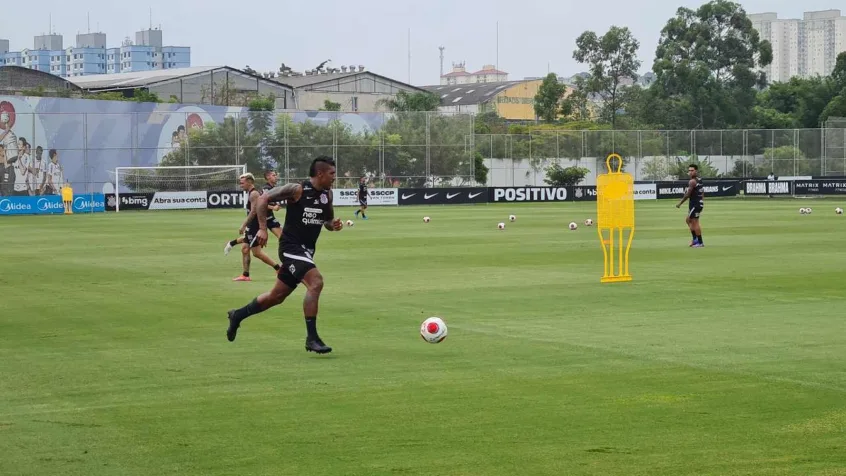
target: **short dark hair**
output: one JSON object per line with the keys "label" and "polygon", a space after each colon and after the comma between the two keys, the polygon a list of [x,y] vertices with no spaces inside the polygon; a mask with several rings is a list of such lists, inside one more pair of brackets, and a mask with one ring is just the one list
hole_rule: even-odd
{"label": "short dark hair", "polygon": [[48,153],[48,154],[51,159],[57,155],[57,150],[55,149],[50,149]]}
{"label": "short dark hair", "polygon": [[271,173],[275,173],[275,170],[269,169],[268,169],[264,171],[264,178],[267,179],[267,178]]}
{"label": "short dark hair", "polygon": [[309,170],[309,177],[315,177],[318,173],[318,163],[322,163],[334,167],[336,162],[331,157],[323,155],[324,156],[319,156],[314,159],[311,164]]}
{"label": "short dark hair", "polygon": [[689,167],[691,167],[698,171],[698,165],[696,164],[690,164]]}

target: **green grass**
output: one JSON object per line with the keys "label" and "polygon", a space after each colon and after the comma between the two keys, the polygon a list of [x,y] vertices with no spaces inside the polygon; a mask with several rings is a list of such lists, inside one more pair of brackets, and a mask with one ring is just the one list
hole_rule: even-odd
{"label": "green grass", "polygon": [[[326,357],[305,353],[300,289],[283,305],[246,320],[235,343],[225,341],[225,310],[243,305],[275,282],[271,270],[254,259],[252,283],[231,283],[240,268],[239,255],[222,256],[223,242],[235,236],[243,214],[238,211],[162,212],[3,218],[0,222],[0,300],[2,304],[0,356],[0,475],[431,475],[527,475],[846,474],[846,294],[844,288],[846,217],[834,215],[835,201],[711,200],[702,219],[706,249],[689,249],[683,211],[671,201],[637,202],[638,226],[631,255],[632,283],[601,285],[602,256],[595,228],[566,231],[567,222],[593,217],[595,204],[404,208],[371,208],[371,218],[339,233],[323,233],[316,256],[326,282],[319,318],[320,335],[336,350]],[[445,318],[451,334],[442,344],[429,345],[418,337],[419,322],[432,314]],[[495,229],[511,212],[519,218],[503,232]],[[814,206],[814,215],[799,216],[799,206]]]}

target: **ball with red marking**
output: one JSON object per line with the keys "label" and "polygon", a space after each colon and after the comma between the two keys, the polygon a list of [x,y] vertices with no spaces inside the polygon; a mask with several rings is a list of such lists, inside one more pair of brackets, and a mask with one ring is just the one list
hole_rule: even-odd
{"label": "ball with red marking", "polygon": [[429,317],[421,323],[420,332],[421,337],[426,341],[433,344],[443,341],[447,336],[447,327],[444,321],[438,317]]}

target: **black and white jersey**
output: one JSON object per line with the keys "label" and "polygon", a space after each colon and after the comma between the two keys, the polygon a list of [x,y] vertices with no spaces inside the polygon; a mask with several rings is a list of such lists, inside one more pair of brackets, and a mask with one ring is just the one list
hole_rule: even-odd
{"label": "black and white jersey", "polygon": [[[246,202],[246,213],[248,217],[252,209],[252,204],[250,200],[250,196],[252,192],[257,190],[255,188],[251,188],[247,193]],[[246,226],[252,230],[258,230],[258,216],[256,215]]]}
{"label": "black and white jersey", "polygon": [[704,203],[704,185],[700,177],[697,176],[695,179],[696,183],[694,187],[694,191],[690,198],[689,203],[690,208],[702,207]]}
{"label": "black and white jersey", "polygon": [[[275,187],[267,183],[265,183],[262,188],[261,193],[263,194],[267,193]],[[268,209],[267,214],[267,219],[269,220],[273,218],[275,218],[273,211]],[[280,202],[268,202],[268,205],[271,206],[278,204]]]}
{"label": "black and white jersey", "polygon": [[297,254],[303,251],[313,255],[320,232],[331,213],[332,207],[331,192],[327,190],[319,191],[314,188],[309,179],[302,183],[302,193],[300,198],[297,202],[288,201],[287,210],[280,245],[283,252]]}
{"label": "black and white jersey", "polygon": [[368,197],[368,191],[367,186],[364,182],[359,184],[358,193],[358,197],[359,201],[367,201]]}

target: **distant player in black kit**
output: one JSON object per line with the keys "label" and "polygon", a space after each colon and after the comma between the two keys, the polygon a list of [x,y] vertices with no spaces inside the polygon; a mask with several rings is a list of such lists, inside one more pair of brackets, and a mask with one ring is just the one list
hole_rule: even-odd
{"label": "distant player in black kit", "polygon": [[[257,243],[256,234],[259,228],[257,211],[260,192],[254,188],[254,176],[249,172],[239,177],[241,189],[248,193],[247,209],[248,214],[239,231],[245,235],[227,243],[223,253],[227,254],[237,243],[242,243],[242,253],[243,271],[241,275],[233,279],[233,281],[251,281],[250,272],[251,257],[250,252],[256,257],[278,271],[280,266],[264,253],[262,246]],[[268,222],[268,226],[274,226],[274,234],[281,227],[271,213],[272,222]]]}
{"label": "distant player in black kit", "polygon": [[[274,211],[279,211],[281,208],[281,203],[277,202],[269,202],[268,207],[269,211],[268,216],[268,229],[271,229],[278,238],[281,239],[282,229],[277,220],[273,214]],[[272,170],[265,170],[264,177],[266,182],[262,187],[262,193],[265,193],[277,186],[278,178],[277,173]]]}
{"label": "distant player in black kit", "polygon": [[704,206],[704,186],[701,179],[698,175],[698,166],[695,164],[690,164],[688,172],[690,178],[687,191],[681,200],[676,206],[678,209],[689,197],[689,211],[686,220],[692,235],[691,247],[703,247],[704,243],[702,239],[702,235],[700,223],[700,216]]}
{"label": "distant player in black kit", "polygon": [[366,177],[361,177],[358,189],[358,200],[360,205],[360,209],[355,212],[356,218],[360,212],[363,219],[368,220],[365,212],[367,208],[368,190],[366,183]]}
{"label": "distant player in black kit", "polygon": [[321,354],[331,352],[332,348],[325,345],[317,333],[316,324],[319,298],[323,287],[323,278],[313,260],[317,240],[322,228],[332,231],[340,231],[343,227],[342,221],[334,216],[331,188],[335,180],[336,170],[333,159],[322,155],[312,161],[309,173],[310,179],[303,182],[276,187],[260,197],[257,204],[259,229],[256,235],[259,246],[267,243],[267,204],[274,201],[287,201],[287,210],[282,238],[279,244],[279,253],[282,266],[277,275],[278,279],[271,290],[260,295],[242,308],[228,311],[229,326],[226,335],[230,342],[235,340],[238,328],[244,319],[282,303],[302,281],[307,288],[303,304],[307,335],[305,349]]}

